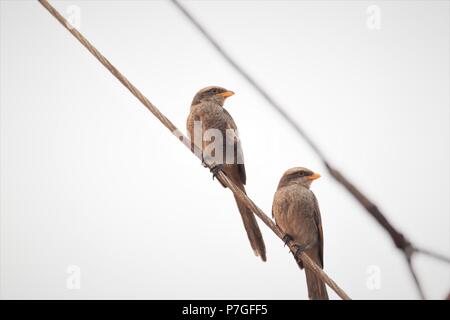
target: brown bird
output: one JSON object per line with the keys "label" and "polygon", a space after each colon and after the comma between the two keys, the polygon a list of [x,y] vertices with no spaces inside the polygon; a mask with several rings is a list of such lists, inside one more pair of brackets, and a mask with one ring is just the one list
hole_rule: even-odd
{"label": "brown bird", "polygon": [[[323,233],[320,212],[318,202],[310,188],[311,182],[321,176],[308,169],[300,167],[295,167],[286,171],[280,180],[273,202],[272,213],[276,223],[283,231],[287,235],[283,238],[286,243],[291,240],[298,244],[297,249],[294,255],[300,268],[303,269],[303,264],[297,257],[300,251],[304,251],[317,265],[323,268]],[[327,291],[324,283],[311,271],[305,267],[305,272],[307,283],[309,298],[314,300],[319,299],[323,300],[328,299]]]}
{"label": "brown bird", "polygon": [[[246,174],[243,158],[243,155],[236,124],[231,116],[223,106],[226,99],[234,94],[233,92],[217,86],[211,86],[200,90],[195,96],[192,102],[189,115],[187,121],[187,128],[192,144],[194,144],[203,151],[203,157],[213,157],[216,165],[211,171],[215,174],[221,169],[245,194]],[[235,198],[240,214],[252,248],[256,256],[260,256],[263,261],[266,261],[266,251],[263,238],[254,215],[236,196]],[[215,136],[212,142],[211,136]],[[207,151],[211,151],[209,155]]]}

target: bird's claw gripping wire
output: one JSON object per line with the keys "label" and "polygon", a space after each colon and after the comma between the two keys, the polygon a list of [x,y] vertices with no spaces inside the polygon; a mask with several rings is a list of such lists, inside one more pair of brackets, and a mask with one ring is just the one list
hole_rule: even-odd
{"label": "bird's claw gripping wire", "polygon": [[[310,249],[315,245],[316,241],[315,241],[306,245],[294,244],[295,249],[296,247],[295,252],[293,252],[291,251],[296,259],[298,260],[300,258],[300,254],[305,251]],[[291,239],[292,241],[292,238]]]}
{"label": "bird's claw gripping wire", "polygon": [[[295,251],[291,251],[296,259],[297,261],[300,257],[300,253],[311,248],[314,244],[315,243],[311,243],[307,245],[300,245],[296,243],[293,246],[296,248]],[[289,234],[285,234],[282,239],[283,243],[284,241],[284,246],[287,246],[293,239]]]}
{"label": "bird's claw gripping wire", "polygon": [[282,239],[283,243],[284,241],[284,246],[288,245],[289,242],[293,240],[291,236],[287,234],[285,234],[285,235]]}
{"label": "bird's claw gripping wire", "polygon": [[214,180],[219,172],[223,170],[224,166],[223,164],[217,164],[213,166],[212,166],[210,170],[213,174],[213,180]]}
{"label": "bird's claw gripping wire", "polygon": [[202,157],[202,162],[201,163],[204,168],[207,168],[208,166],[208,164],[206,162],[204,157]]}
{"label": "bird's claw gripping wire", "polygon": [[298,260],[300,258],[300,254],[309,248],[307,247],[309,246],[295,245],[296,249],[294,253],[295,258]]}

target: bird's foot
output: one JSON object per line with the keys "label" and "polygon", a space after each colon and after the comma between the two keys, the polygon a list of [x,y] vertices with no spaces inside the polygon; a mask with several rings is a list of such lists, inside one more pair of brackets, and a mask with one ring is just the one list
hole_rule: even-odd
{"label": "bird's foot", "polygon": [[285,234],[285,235],[282,239],[283,243],[284,241],[284,246],[286,246],[289,242],[293,240],[291,236],[287,234]]}
{"label": "bird's foot", "polygon": [[306,245],[302,245],[296,244],[294,246],[296,249],[294,253],[293,251],[294,256],[298,259],[300,254],[305,251],[310,249],[313,248],[317,241],[314,241]]}
{"label": "bird's foot", "polygon": [[296,258],[297,261],[300,257],[300,254],[309,248],[309,246],[304,246],[296,244],[295,246],[296,248],[295,252],[293,253],[295,258]]}
{"label": "bird's foot", "polygon": [[219,172],[223,170],[224,166],[223,164],[218,164],[211,167],[210,172],[214,173],[213,174],[213,180],[214,180]]}
{"label": "bird's foot", "polygon": [[202,157],[202,162],[201,163],[204,168],[207,168],[208,166],[208,165],[205,160],[206,159]]}

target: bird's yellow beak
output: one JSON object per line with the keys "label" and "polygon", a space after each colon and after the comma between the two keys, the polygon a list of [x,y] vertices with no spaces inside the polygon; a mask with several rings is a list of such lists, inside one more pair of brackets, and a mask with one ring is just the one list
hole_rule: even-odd
{"label": "bird's yellow beak", "polygon": [[321,177],[321,175],[317,173],[312,174],[314,175],[308,176],[307,177],[309,180],[313,180],[317,179]]}
{"label": "bird's yellow beak", "polygon": [[217,94],[224,97],[225,98],[227,98],[234,95],[234,92],[232,91],[226,91],[222,93]]}

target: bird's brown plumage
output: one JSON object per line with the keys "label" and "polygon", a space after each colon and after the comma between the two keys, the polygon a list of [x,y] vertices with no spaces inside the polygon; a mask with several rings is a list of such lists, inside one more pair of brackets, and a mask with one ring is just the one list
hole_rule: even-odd
{"label": "bird's brown plumage", "polygon": [[[316,197],[309,188],[311,181],[320,176],[305,168],[297,167],[285,172],[281,179],[274,197],[272,209],[272,213],[278,226],[298,244],[306,247],[305,253],[318,265],[323,269],[323,234],[320,211]],[[328,296],[325,285],[313,272],[306,268],[305,273],[307,282],[309,298],[314,300],[319,299],[328,299]],[[297,261],[300,268],[303,269],[303,265],[301,261]]]}
{"label": "bird's brown plumage", "polygon": [[[199,91],[194,98],[192,102],[190,113],[187,120],[187,128],[191,141],[204,151],[208,148],[209,144],[215,142],[204,138],[204,133],[210,129],[214,129],[221,133],[223,138],[222,143],[223,156],[222,160],[223,168],[223,172],[245,193],[246,175],[242,151],[237,132],[237,127],[232,117],[223,107],[224,99],[233,93],[221,87],[208,87]],[[266,251],[263,238],[254,215],[239,199],[235,197],[240,214],[252,248],[257,256],[260,256],[263,261],[266,261]],[[227,150],[233,150],[233,152],[227,152]]]}

